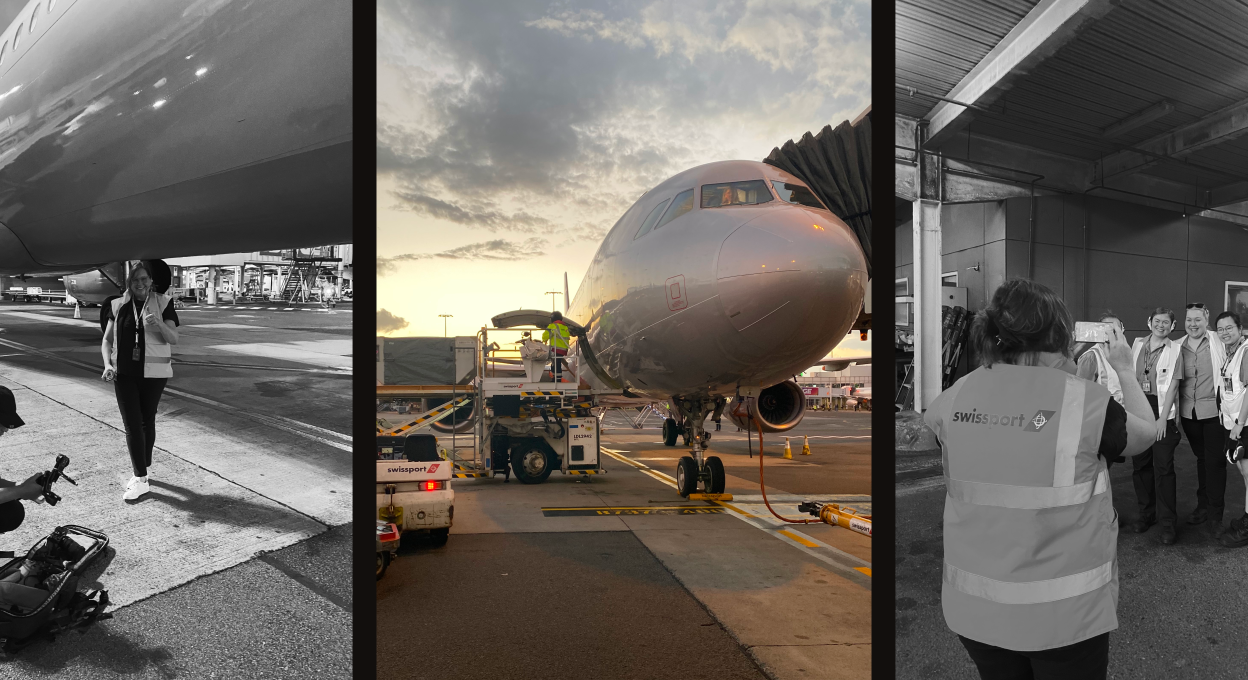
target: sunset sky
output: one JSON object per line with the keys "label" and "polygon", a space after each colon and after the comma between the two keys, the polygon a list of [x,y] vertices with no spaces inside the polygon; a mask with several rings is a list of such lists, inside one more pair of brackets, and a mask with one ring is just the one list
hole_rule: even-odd
{"label": "sunset sky", "polygon": [[[870,102],[870,2],[558,2],[382,2],[378,4],[378,331],[393,335],[434,336],[443,334],[443,314],[449,314],[448,335],[472,335],[496,313],[519,308],[551,309],[550,291],[561,291],[566,270],[572,297],[602,237],[626,209],[647,190],[683,169],[718,160],[761,160],[783,142],[857,116]],[[854,353],[870,352],[854,335],[837,348]]]}

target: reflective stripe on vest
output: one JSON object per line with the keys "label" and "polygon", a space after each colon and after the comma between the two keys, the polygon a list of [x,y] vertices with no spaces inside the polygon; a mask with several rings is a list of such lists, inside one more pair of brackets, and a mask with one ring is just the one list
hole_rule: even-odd
{"label": "reflective stripe on vest", "polygon": [[1110,583],[1114,575],[1113,560],[1087,571],[1042,581],[1015,583],[994,580],[965,571],[946,563],[944,567],[944,581],[961,592],[1003,604],[1038,604],[1058,601],[1086,594]]}
{"label": "reflective stripe on vest", "polygon": [[[1217,387],[1220,398],[1220,416],[1222,426],[1229,431],[1236,426],[1240,411],[1244,400],[1245,386],[1241,379],[1240,371],[1245,351],[1248,347],[1248,342],[1241,342],[1234,355],[1229,359],[1219,375]],[[1226,392],[1224,381],[1229,378],[1231,382],[1231,392]]]}
{"label": "reflective stripe on vest", "polygon": [[947,489],[944,518],[944,567],[942,602],[947,625],[957,634],[983,643],[1019,651],[1035,651],[1071,645],[1116,628],[1116,524],[1107,469],[1097,455],[1110,392],[1104,387],[1054,368],[999,365],[973,372],[937,398],[924,417],[941,440]]}
{"label": "reflective stripe on vest", "polygon": [[[1159,357],[1147,380],[1155,381],[1155,390],[1159,409],[1174,379],[1181,353],[1180,346],[1167,338],[1163,342]],[[1132,367],[1137,366],[1141,351],[1148,346],[1149,338],[1145,337],[1133,340],[1132,351]],[[1171,407],[1168,419],[1177,419],[1179,397],[1176,395]]]}

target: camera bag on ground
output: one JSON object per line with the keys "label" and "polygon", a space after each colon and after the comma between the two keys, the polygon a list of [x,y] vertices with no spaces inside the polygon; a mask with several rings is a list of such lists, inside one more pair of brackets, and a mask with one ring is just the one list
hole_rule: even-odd
{"label": "camera bag on ground", "polygon": [[[76,627],[84,628],[96,620],[110,618],[111,614],[104,614],[109,602],[106,590],[79,592],[78,585],[83,572],[95,560],[108,544],[108,538],[101,533],[75,525],[59,526],[50,534],[36,543],[27,553],[0,566],[0,634],[5,652],[14,653],[37,639],[54,639],[56,633]],[[5,550],[0,557],[11,557],[15,554]]]}

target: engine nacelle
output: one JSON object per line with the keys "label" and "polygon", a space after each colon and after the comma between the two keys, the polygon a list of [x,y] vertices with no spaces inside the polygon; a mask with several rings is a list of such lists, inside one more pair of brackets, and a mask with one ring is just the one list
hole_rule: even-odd
{"label": "engine nacelle", "polygon": [[752,407],[757,408],[755,427],[765,433],[787,432],[801,422],[805,412],[806,397],[800,387],[793,381],[785,381],[762,390],[757,400],[756,407],[751,403],[755,398],[738,396],[725,409],[731,421],[743,430],[749,426],[749,412]]}
{"label": "engine nacelle", "polygon": [[[475,424],[476,415],[475,400],[470,400],[468,403],[456,409],[453,415],[449,415],[435,423],[430,424],[430,428],[439,433],[446,434],[462,434],[472,431]],[[445,403],[446,399],[436,400],[431,399],[428,403],[430,409]]]}

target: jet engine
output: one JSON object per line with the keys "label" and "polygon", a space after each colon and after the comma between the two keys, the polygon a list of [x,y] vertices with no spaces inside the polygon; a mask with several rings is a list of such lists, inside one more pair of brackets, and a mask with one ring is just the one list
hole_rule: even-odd
{"label": "jet engine", "polygon": [[751,409],[756,407],[755,421],[757,428],[766,433],[772,433],[788,431],[800,423],[804,415],[806,398],[800,387],[794,381],[785,381],[762,390],[755,404],[751,404],[755,398],[738,396],[726,408],[730,420],[739,427],[746,429],[749,424],[748,415]]}
{"label": "jet engine", "polygon": [[[453,414],[433,423],[429,427],[437,432],[444,434],[462,434],[472,431],[475,423],[476,414],[475,401],[471,400],[466,404],[456,409]],[[431,398],[428,403],[431,409],[446,403],[446,399],[435,400]]]}

